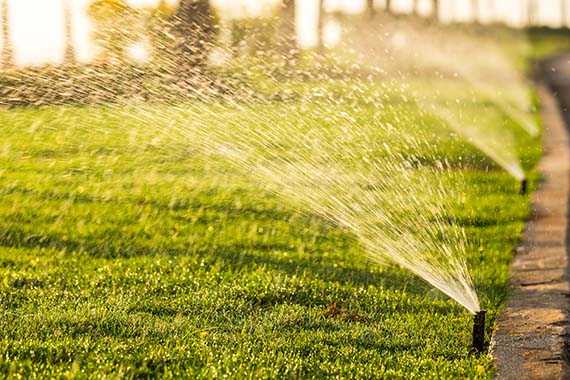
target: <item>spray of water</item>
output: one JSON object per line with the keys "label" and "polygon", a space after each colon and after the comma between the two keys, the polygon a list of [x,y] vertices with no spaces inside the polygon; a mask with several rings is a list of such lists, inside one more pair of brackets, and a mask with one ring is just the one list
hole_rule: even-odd
{"label": "spray of water", "polygon": [[[137,117],[138,122],[163,130],[170,135],[175,135],[197,154],[202,154],[213,160],[225,160],[264,188],[295,205],[303,211],[318,215],[357,237],[364,251],[373,262],[383,265],[397,265],[412,272],[459,303],[473,314],[481,308],[466,266],[465,232],[451,219],[451,209],[460,195],[455,184],[463,182],[442,158],[428,154],[433,138],[416,130],[413,134],[401,126],[412,122],[408,115],[397,112],[394,123],[383,121],[381,117],[367,119],[366,125],[358,119],[361,112],[390,113],[402,101],[400,89],[388,89],[385,85],[379,93],[370,92],[368,80],[356,85],[358,81],[350,80],[351,86],[344,86],[344,81],[327,78],[328,84],[291,93],[295,101],[274,103],[258,93],[247,96],[240,92],[226,92],[222,98],[202,92],[201,100],[184,103],[165,113],[159,108],[138,109],[135,117],[132,111],[125,110],[122,119]],[[282,89],[284,85],[275,78],[266,76],[266,87]],[[260,79],[256,68],[256,79]]]}
{"label": "spray of water", "polygon": [[[284,125],[276,120],[260,120],[245,132],[240,125],[218,128],[210,126],[192,126],[192,140],[199,143],[207,154],[227,159],[274,192],[287,198],[302,209],[315,213],[346,229],[357,237],[371,259],[378,263],[398,265],[411,271],[474,313],[480,309],[465,262],[464,232],[449,220],[449,203],[452,193],[442,181],[447,170],[445,163],[439,162],[431,167],[421,166],[421,157],[394,153],[374,135],[400,134],[389,126],[379,124],[367,129],[346,117],[337,118],[324,129],[318,125],[323,121],[313,115],[302,118],[302,123]],[[422,141],[407,141],[415,151],[422,151]]]}
{"label": "spray of water", "polygon": [[[384,36],[376,42],[366,41],[363,49],[383,49],[384,54],[373,54],[377,61],[373,64],[382,66],[387,75],[400,77],[402,82],[413,81],[419,72],[425,75],[464,81],[478,98],[485,97],[534,138],[539,134],[539,130],[530,112],[531,108],[526,81],[520,74],[512,60],[496,46],[496,42],[481,35],[471,35],[467,32],[459,33],[428,26],[416,27],[413,23],[392,20],[370,26],[377,31],[372,36]],[[507,128],[481,129],[485,123],[465,119],[460,112],[451,111],[459,105],[440,105],[443,91],[437,91],[437,81],[431,81],[438,99],[432,95],[411,91],[412,95],[421,107],[443,120],[454,131],[498,164],[519,181],[525,178],[516,149],[515,139]],[[472,58],[475,52],[480,56],[485,56],[484,60]],[[351,40],[350,45],[358,47],[363,45]],[[509,91],[497,91],[498,87]]]}
{"label": "spray of water", "polygon": [[[393,49],[384,51],[380,40],[356,45],[361,55],[367,50],[366,59],[358,63],[343,51],[327,57],[280,51],[257,51],[253,42],[252,53],[245,57],[235,57],[236,49],[215,45],[220,67],[194,70],[182,79],[177,74],[179,57],[168,55],[167,45],[154,48],[161,54],[157,63],[144,70],[135,67],[133,77],[124,81],[133,87],[125,90],[126,96],[111,89],[116,85],[115,74],[101,69],[99,82],[92,77],[86,82],[85,93],[78,92],[72,99],[88,104],[109,102],[117,123],[134,124],[156,136],[154,146],[167,152],[176,149],[192,154],[229,162],[262,187],[298,206],[302,210],[315,214],[356,236],[369,258],[380,265],[393,264],[409,270],[474,313],[480,310],[479,301],[467,269],[465,232],[453,221],[451,210],[461,193],[456,186],[463,181],[445,158],[431,153],[434,139],[428,132],[422,133],[422,121],[418,119],[418,106],[437,116],[519,180],[524,177],[517,157],[505,142],[504,135],[483,130],[475,122],[463,120],[451,104],[442,104],[412,91],[410,77],[398,72],[418,61],[439,65],[442,72],[459,72],[453,61],[441,59],[437,48],[427,48],[427,41],[442,41],[429,30],[408,49],[420,56],[404,58]],[[466,81],[477,84],[479,66],[464,65]],[[84,119],[76,122],[85,128],[91,128],[103,108],[92,114],[92,120]],[[16,100],[25,97],[29,89],[20,86],[10,95]],[[400,45],[407,45],[406,37],[394,38],[393,32],[385,39]],[[465,49],[455,53],[466,62],[471,58]],[[458,40],[468,47],[474,45],[469,36]],[[381,47],[379,54],[366,48],[372,43]],[[496,68],[492,63],[482,71],[496,74]],[[372,31],[360,37],[384,35]],[[473,85],[482,91],[487,91],[486,85]]]}
{"label": "spray of water", "polygon": [[478,128],[472,121],[467,121],[463,120],[448,109],[432,105],[429,106],[430,112],[444,121],[447,125],[471,144],[483,152],[502,168],[519,181],[525,180],[525,174],[520,164],[520,162],[513,148],[512,139],[508,139],[508,135],[503,132],[497,132],[497,128],[489,129]]}

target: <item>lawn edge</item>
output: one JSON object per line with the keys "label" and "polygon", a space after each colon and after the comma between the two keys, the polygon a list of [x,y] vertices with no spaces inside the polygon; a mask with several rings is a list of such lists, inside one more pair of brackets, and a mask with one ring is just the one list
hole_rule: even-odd
{"label": "lawn edge", "polygon": [[569,331],[569,313],[570,277],[568,271],[568,201],[570,189],[570,140],[559,102],[545,82],[541,81],[537,85],[541,108],[541,114],[545,129],[543,138],[544,154],[539,164],[539,169],[544,179],[539,188],[532,196],[533,215],[526,226],[521,247],[511,266],[510,295],[505,308],[498,317],[491,343],[491,353],[495,360],[497,379],[513,379],[566,378],[570,372],[566,355],[567,347],[566,337]]}

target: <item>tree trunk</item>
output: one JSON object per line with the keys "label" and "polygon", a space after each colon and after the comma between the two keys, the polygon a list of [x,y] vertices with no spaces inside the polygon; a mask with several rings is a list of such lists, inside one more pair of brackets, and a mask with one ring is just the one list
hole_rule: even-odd
{"label": "tree trunk", "polygon": [[440,7],[439,0],[433,0],[432,16],[434,20],[438,21],[440,16]]}
{"label": "tree trunk", "polygon": [[8,0],[1,0],[1,5],[2,31],[2,40],[3,44],[1,58],[1,63],[4,68],[12,67],[14,64],[13,49],[13,45],[10,30],[9,9]]}
{"label": "tree trunk", "polygon": [[538,8],[539,6],[537,1],[535,0],[528,0],[528,20],[529,26],[537,25],[539,21],[538,18]]}
{"label": "tree trunk", "polygon": [[176,44],[177,64],[180,75],[193,75],[201,72],[206,68],[212,46],[216,38],[216,27],[214,21],[214,16],[210,5],[209,0],[182,0],[174,14],[172,23],[173,33],[176,39]]}
{"label": "tree trunk", "polygon": [[391,13],[392,7],[392,5],[391,0],[386,0],[385,3],[385,8],[387,13]]}
{"label": "tree trunk", "polygon": [[72,13],[71,9],[70,0],[65,0],[63,4],[64,10],[65,42],[64,63],[70,65],[75,65],[76,61],[73,37],[72,17]]}
{"label": "tree trunk", "polygon": [[324,0],[319,0],[318,18],[317,25],[317,39],[318,37],[317,47],[320,51],[324,50],[324,27],[325,19]]}
{"label": "tree trunk", "polygon": [[560,0],[561,10],[560,8],[561,16],[561,26],[566,29],[569,25],[568,5],[568,0]]}
{"label": "tree trunk", "polygon": [[472,0],[471,3],[471,9],[473,22],[478,23],[480,22],[480,7],[479,0]]}
{"label": "tree trunk", "polygon": [[374,17],[376,14],[375,4],[375,0],[367,0],[367,12],[370,18],[374,18]]}
{"label": "tree trunk", "polygon": [[298,50],[298,46],[296,26],[296,0],[282,0],[281,7],[282,7],[280,25],[280,44],[288,54],[289,54],[295,56]]}

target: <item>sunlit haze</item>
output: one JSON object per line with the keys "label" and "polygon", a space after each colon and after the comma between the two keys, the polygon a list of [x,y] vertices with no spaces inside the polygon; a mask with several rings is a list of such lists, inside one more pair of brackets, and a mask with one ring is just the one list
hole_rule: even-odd
{"label": "sunlit haze", "polygon": [[[14,42],[16,63],[24,65],[58,62],[63,58],[64,44],[63,0],[8,0],[11,34]],[[97,52],[90,39],[90,22],[85,9],[91,0],[67,0],[72,4],[73,22],[73,37],[78,60],[88,62]],[[500,20],[514,26],[521,25],[526,18],[526,0],[482,1],[480,16],[483,21]],[[315,26],[318,0],[304,0],[298,2],[297,14],[299,39],[302,46],[313,46],[317,40]],[[214,0],[213,4],[225,14],[240,17],[262,14],[278,0]],[[443,21],[458,20],[469,20],[472,14],[469,0],[441,0],[442,16]],[[559,0],[542,0],[539,14],[540,22],[545,24],[558,25],[562,22],[560,11]],[[357,13],[363,10],[364,0],[328,0],[325,5],[327,11],[341,10],[348,13]],[[393,4],[394,10],[402,12],[411,12],[414,0],[394,0]],[[327,36],[330,42],[339,38],[340,32],[336,24],[326,25]],[[158,0],[130,0],[129,3],[135,6],[154,6]],[[431,0],[420,0],[420,12],[428,14],[431,10]],[[141,60],[146,55],[139,45],[129,50]],[[378,0],[378,5],[382,6],[384,1]]]}

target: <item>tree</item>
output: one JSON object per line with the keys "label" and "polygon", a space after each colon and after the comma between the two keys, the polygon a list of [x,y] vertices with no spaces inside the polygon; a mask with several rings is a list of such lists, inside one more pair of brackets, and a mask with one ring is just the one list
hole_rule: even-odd
{"label": "tree", "polygon": [[412,13],[416,15],[420,15],[420,0],[414,0],[413,5]]}
{"label": "tree", "polygon": [[324,29],[325,17],[324,0],[319,0],[318,5],[318,13],[317,32],[317,36],[318,40],[317,42],[317,46],[320,50],[324,49]]}
{"label": "tree", "polygon": [[101,49],[100,60],[106,63],[118,64],[127,61],[126,50],[130,45],[138,40],[140,36],[136,33],[137,19],[137,12],[129,6],[125,0],[94,0],[88,8],[88,13],[94,25],[94,30],[93,34],[94,40]]}
{"label": "tree", "polygon": [[157,6],[151,9],[146,20],[146,25],[144,25],[151,46],[152,58],[152,62],[161,68],[168,71],[171,68],[166,66],[172,63],[171,57],[172,53],[172,48],[174,44],[173,37],[170,31],[170,19],[172,18],[175,11],[175,7],[169,4],[164,0],[160,0]]}
{"label": "tree", "polygon": [[2,23],[2,37],[3,45],[2,50],[1,63],[3,67],[12,67],[14,64],[13,49],[13,45],[10,31],[9,8],[8,0],[0,0]]}
{"label": "tree", "polygon": [[374,18],[375,14],[376,16],[375,0],[367,0],[367,12],[370,17],[370,18]]}
{"label": "tree", "polygon": [[440,7],[439,0],[433,0],[432,16],[435,21],[439,20],[440,12]]}
{"label": "tree", "polygon": [[568,13],[569,9],[568,4],[568,0],[560,0],[561,10],[560,8],[561,18],[561,26],[565,28],[569,27],[569,17]]}
{"label": "tree", "polygon": [[65,37],[64,35],[65,42],[64,63],[72,65],[76,63],[75,51],[74,46],[73,37],[72,18],[72,14],[71,9],[70,0],[65,0],[63,4],[64,10],[64,21]]}
{"label": "tree", "polygon": [[539,4],[537,0],[527,0],[527,4],[528,10],[527,8],[528,22],[529,26],[532,26],[538,23],[539,19],[538,21]]}
{"label": "tree", "polygon": [[392,7],[391,0],[385,0],[385,6],[386,12],[390,13],[392,9]]}
{"label": "tree", "polygon": [[296,0],[282,0],[281,4],[281,8],[280,35],[282,42],[286,51],[294,53],[296,52],[298,47],[297,43],[296,20]]}
{"label": "tree", "polygon": [[480,5],[479,0],[472,0],[471,3],[471,7],[472,17],[474,22],[479,22],[480,20]]}
{"label": "tree", "polygon": [[174,13],[172,19],[172,31],[175,38],[175,48],[176,58],[179,74],[183,75],[192,75],[203,71],[207,65],[209,54],[216,38],[217,29],[216,27],[214,13],[208,0],[182,0]]}

